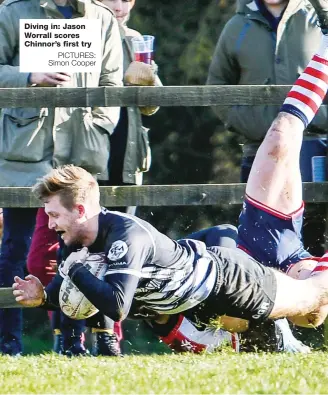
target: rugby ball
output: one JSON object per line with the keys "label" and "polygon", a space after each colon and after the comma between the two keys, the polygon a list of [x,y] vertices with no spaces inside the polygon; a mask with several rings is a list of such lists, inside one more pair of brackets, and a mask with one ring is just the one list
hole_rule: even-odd
{"label": "rugby ball", "polygon": [[[88,318],[96,314],[98,310],[73,283],[68,276],[65,276],[60,288],[59,299],[60,307],[64,314],[73,319],[79,320]],[[99,279],[102,280],[107,269],[107,259],[105,254],[95,253],[89,253],[86,260],[83,264],[90,272]]]}

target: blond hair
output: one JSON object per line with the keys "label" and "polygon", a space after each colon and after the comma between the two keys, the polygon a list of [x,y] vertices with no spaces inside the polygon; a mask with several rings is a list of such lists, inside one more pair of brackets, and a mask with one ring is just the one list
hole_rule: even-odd
{"label": "blond hair", "polygon": [[99,203],[100,195],[98,183],[91,174],[82,168],[72,165],[66,165],[51,170],[48,174],[39,179],[32,189],[37,198],[44,201],[48,198],[58,194],[60,200],[64,207],[70,210],[77,204],[94,203]]}

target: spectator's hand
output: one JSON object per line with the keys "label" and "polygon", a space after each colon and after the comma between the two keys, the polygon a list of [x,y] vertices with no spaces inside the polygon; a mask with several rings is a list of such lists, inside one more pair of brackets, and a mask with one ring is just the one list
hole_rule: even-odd
{"label": "spectator's hand", "polygon": [[58,265],[56,260],[49,260],[49,266],[47,266],[45,267],[48,276],[52,276],[52,277],[57,273],[58,269]]}
{"label": "spectator's hand", "polygon": [[61,85],[63,85],[71,79],[71,75],[67,73],[41,73],[37,72],[35,73],[31,73],[30,76],[29,81],[31,85],[34,85],[46,87]]}
{"label": "spectator's hand", "polygon": [[51,269],[55,272],[59,271],[58,270],[58,265],[57,260],[49,260],[49,262]]}
{"label": "spectator's hand", "polygon": [[67,258],[64,263],[60,266],[59,270],[62,276],[67,276],[70,269],[73,264],[78,261],[84,263],[88,255],[88,249],[87,247],[83,247],[82,249],[76,252],[72,252]]}
{"label": "spectator's hand", "polygon": [[45,300],[45,295],[42,283],[40,281],[38,278],[32,275],[28,275],[24,280],[17,276],[14,277],[13,292],[16,301],[22,305],[28,307],[36,307],[42,305]]}
{"label": "spectator's hand", "polygon": [[156,79],[155,69],[153,65],[146,64],[141,62],[133,61],[129,66],[125,73],[124,78],[124,82],[126,85],[147,86],[154,86]]}

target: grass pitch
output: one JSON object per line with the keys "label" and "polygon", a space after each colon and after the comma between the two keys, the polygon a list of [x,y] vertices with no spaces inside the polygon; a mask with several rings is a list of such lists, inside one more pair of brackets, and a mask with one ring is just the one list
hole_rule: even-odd
{"label": "grass pitch", "polygon": [[16,358],[5,356],[0,357],[0,394],[53,394],[57,393],[68,394],[211,394],[215,393],[238,394],[328,394],[328,362],[327,353],[317,352],[310,355],[271,354],[236,354],[229,352],[223,352],[210,355],[173,355],[127,356],[123,358],[83,357],[68,359],[66,357],[49,354]]}

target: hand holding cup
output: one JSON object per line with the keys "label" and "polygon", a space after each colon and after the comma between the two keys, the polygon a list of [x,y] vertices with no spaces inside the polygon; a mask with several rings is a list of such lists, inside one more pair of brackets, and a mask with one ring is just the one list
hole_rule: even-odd
{"label": "hand holding cup", "polygon": [[138,61],[133,61],[129,66],[126,71],[124,77],[124,81],[125,85],[142,86],[154,86],[156,82],[156,76],[152,66]]}

